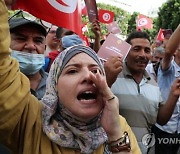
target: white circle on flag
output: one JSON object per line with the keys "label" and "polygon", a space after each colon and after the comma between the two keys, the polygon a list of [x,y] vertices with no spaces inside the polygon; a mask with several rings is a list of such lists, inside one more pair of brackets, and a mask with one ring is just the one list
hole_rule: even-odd
{"label": "white circle on flag", "polygon": [[78,0],[62,0],[64,1],[60,0],[61,1],[53,0],[47,0],[48,3],[53,7],[59,11],[65,13],[72,13],[76,10],[78,2]]}
{"label": "white circle on flag", "polygon": [[148,22],[146,18],[142,18],[138,20],[138,26],[143,26],[147,24]]}
{"label": "white circle on flag", "polygon": [[83,32],[86,32],[87,31],[87,27],[84,26],[82,29]]}
{"label": "white circle on flag", "polygon": [[82,9],[86,6],[84,0],[81,0],[81,9]]}
{"label": "white circle on flag", "polygon": [[104,13],[103,16],[103,20],[107,22],[108,21],[109,21],[111,17],[109,13]]}

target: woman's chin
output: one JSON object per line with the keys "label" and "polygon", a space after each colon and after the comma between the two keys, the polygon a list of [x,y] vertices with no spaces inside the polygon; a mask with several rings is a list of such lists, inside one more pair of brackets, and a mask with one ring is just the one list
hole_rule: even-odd
{"label": "woman's chin", "polygon": [[79,120],[87,122],[91,120],[100,114],[100,111],[95,111],[97,112],[93,111],[85,111],[85,112],[77,114],[76,112],[76,115]]}

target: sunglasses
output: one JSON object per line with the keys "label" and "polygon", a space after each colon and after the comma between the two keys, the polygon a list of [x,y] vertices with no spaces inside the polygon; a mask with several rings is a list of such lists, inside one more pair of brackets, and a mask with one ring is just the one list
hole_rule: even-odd
{"label": "sunglasses", "polygon": [[13,14],[15,15],[10,16],[8,20],[9,21],[14,18],[17,17],[22,17],[27,20],[31,21],[35,21],[40,23],[42,25],[47,29],[47,34],[49,32],[53,25],[50,23],[43,20],[39,19],[31,14],[23,10],[18,10]]}

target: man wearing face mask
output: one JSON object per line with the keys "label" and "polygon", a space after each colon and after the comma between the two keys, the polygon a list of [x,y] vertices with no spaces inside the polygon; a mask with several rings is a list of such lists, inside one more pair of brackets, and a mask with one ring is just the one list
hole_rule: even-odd
{"label": "man wearing face mask", "polygon": [[45,42],[46,32],[45,28],[41,25],[34,21],[30,21],[26,19],[22,18],[13,18],[9,20],[10,31],[11,35],[11,44],[10,46],[12,50],[12,57],[16,58],[19,62],[21,72],[23,73],[29,78],[30,82],[31,89],[31,93],[40,100],[43,96],[45,92],[47,73],[44,72],[42,68],[44,66],[45,62],[44,52],[45,50]]}

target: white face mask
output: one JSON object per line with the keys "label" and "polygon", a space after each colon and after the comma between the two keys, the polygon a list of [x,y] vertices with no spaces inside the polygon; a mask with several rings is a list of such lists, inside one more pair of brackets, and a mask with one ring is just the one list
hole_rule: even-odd
{"label": "white face mask", "polygon": [[21,72],[25,74],[26,75],[32,75],[38,72],[45,64],[45,59],[44,54],[35,54],[29,53],[18,51],[12,50],[11,56],[18,60],[19,62]]}

